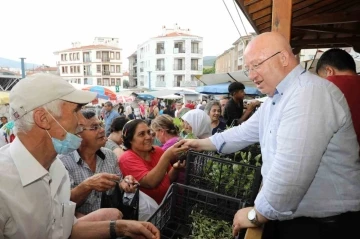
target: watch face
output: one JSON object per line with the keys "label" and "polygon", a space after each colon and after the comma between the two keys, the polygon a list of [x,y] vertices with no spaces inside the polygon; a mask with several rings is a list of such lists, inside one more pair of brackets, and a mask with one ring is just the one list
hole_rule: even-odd
{"label": "watch face", "polygon": [[256,219],[256,211],[253,209],[251,209],[248,214],[248,219],[251,221],[255,219]]}

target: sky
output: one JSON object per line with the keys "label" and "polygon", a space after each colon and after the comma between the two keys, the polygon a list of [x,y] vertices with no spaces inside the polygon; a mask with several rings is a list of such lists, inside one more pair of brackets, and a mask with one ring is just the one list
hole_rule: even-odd
{"label": "sky", "polygon": [[[162,27],[172,28],[176,22],[181,28],[190,28],[192,34],[203,37],[203,56],[219,55],[229,48],[240,36],[222,0],[95,0],[91,1],[79,0],[12,0],[10,1],[2,1],[1,6],[2,10],[0,16],[1,27],[0,50],[0,57],[16,60],[20,57],[27,57],[26,62],[55,66],[56,58],[53,53],[56,51],[71,48],[71,43],[78,41],[84,44],[91,44],[95,37],[112,37],[119,38],[119,45],[122,50],[123,70],[128,68],[128,57],[137,49],[137,45],[146,41],[150,38],[160,35]],[[233,0],[224,0],[242,35],[246,35],[235,7]],[[252,27],[238,8],[248,33],[253,32]]]}

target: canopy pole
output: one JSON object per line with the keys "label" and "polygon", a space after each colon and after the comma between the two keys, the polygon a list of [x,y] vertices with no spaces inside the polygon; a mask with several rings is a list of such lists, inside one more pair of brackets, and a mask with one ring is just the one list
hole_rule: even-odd
{"label": "canopy pole", "polygon": [[279,32],[281,34],[290,42],[291,36],[291,31],[292,9],[292,4],[293,0],[273,0],[272,3],[272,22],[271,31]]}
{"label": "canopy pole", "polygon": [[227,73],[230,78],[231,78],[236,82],[238,82],[235,78],[230,75],[230,73]]}

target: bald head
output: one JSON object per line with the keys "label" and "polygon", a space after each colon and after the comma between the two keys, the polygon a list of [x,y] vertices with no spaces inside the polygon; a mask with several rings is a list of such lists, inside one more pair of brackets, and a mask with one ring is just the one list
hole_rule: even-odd
{"label": "bald head", "polygon": [[272,96],[276,90],[276,86],[299,64],[293,53],[290,45],[286,39],[280,34],[276,32],[268,32],[259,35],[250,42],[246,48],[244,53],[245,69],[250,69],[248,76],[257,86],[262,93]]}

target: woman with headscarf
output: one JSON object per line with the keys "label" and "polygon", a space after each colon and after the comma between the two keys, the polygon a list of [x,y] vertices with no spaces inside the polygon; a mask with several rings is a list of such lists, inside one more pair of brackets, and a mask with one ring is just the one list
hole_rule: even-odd
{"label": "woman with headscarf", "polygon": [[131,119],[135,119],[135,115],[134,115],[132,107],[129,105],[126,107],[125,114],[126,115],[128,119],[133,120]]}
{"label": "woman with headscarf", "polygon": [[191,110],[186,113],[181,117],[184,122],[184,129],[188,135],[192,135],[198,139],[202,139],[210,137],[212,134],[212,130],[210,117],[202,110],[198,109],[193,109],[195,110]]}

